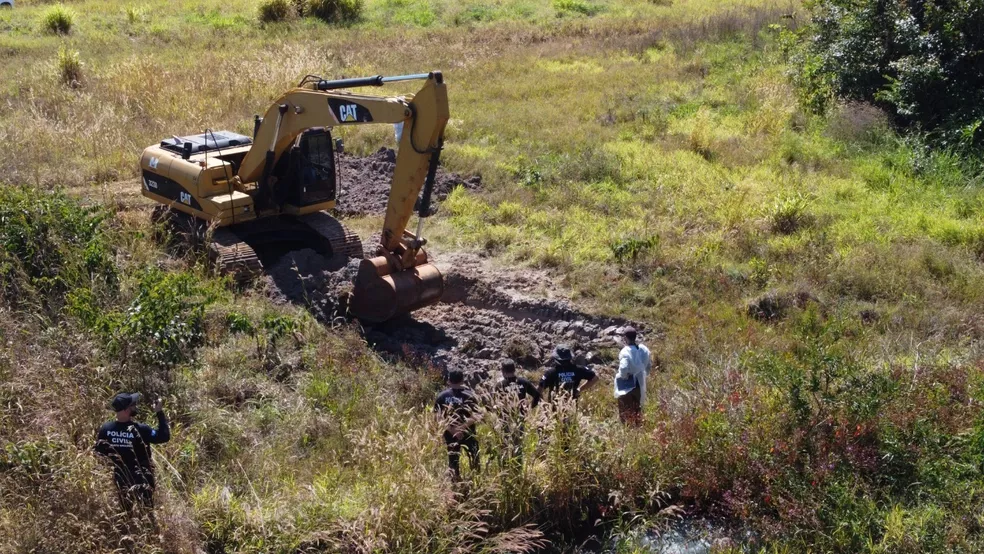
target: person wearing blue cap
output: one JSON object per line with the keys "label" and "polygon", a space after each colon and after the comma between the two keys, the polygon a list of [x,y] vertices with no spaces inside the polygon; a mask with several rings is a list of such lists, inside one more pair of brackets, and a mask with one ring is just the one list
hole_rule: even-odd
{"label": "person wearing blue cap", "polygon": [[578,365],[574,362],[570,348],[564,345],[560,345],[555,348],[552,367],[543,373],[540,380],[539,389],[540,394],[552,398],[558,391],[571,395],[575,400],[579,397],[581,392],[586,391],[597,383],[598,378],[594,371],[586,367]]}
{"label": "person wearing blue cap", "polygon": [[615,394],[618,403],[619,417],[622,423],[626,423],[636,426],[641,425],[642,419],[642,411],[646,398],[646,378],[651,368],[651,355],[649,349],[644,345],[637,343],[637,330],[629,325],[621,331],[626,344],[619,353],[619,366],[614,380]]}
{"label": "person wearing blue cap", "polygon": [[158,418],[158,428],[154,429],[148,425],[133,421],[141,397],[140,393],[119,393],[113,399],[110,406],[116,413],[116,420],[105,423],[99,430],[94,450],[99,455],[107,459],[112,463],[121,506],[125,511],[131,512],[137,504],[149,510],[153,509],[153,495],[155,487],[154,468],[150,445],[169,442],[170,432],[168,421],[163,411],[163,401],[158,397],[151,406]]}

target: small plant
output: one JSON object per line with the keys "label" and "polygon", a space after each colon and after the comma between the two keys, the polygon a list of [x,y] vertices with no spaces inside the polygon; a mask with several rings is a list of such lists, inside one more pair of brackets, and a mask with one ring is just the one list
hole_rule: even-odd
{"label": "small plant", "polygon": [[554,8],[558,13],[558,17],[568,14],[578,14],[586,16],[592,16],[597,14],[602,11],[601,7],[587,2],[583,0],[553,0],[552,4]]}
{"label": "small plant", "polygon": [[70,33],[74,24],[75,16],[75,12],[62,4],[57,4],[44,11],[41,17],[41,27],[46,31],[55,34],[60,34],[65,35]]}
{"label": "small plant", "polygon": [[83,76],[80,52],[63,47],[59,49],[58,60],[58,67],[61,78],[64,83],[74,87],[81,85]]}
{"label": "small plant", "polygon": [[792,196],[782,197],[776,200],[769,212],[769,216],[770,226],[773,232],[785,235],[793,234],[805,225],[809,221],[810,217],[807,208],[807,200],[802,196],[797,194]]}
{"label": "small plant", "polygon": [[635,262],[643,254],[658,249],[660,242],[659,235],[653,235],[643,239],[633,238],[621,239],[610,246],[613,256],[618,263]]}
{"label": "small plant", "polygon": [[230,312],[225,319],[230,331],[234,334],[245,334],[250,336],[254,336],[256,332],[256,329],[249,318],[245,315],[237,312]]}
{"label": "small plant", "polygon": [[262,23],[280,22],[291,18],[296,15],[296,8],[295,3],[291,0],[264,0],[259,6],[258,18]]}
{"label": "small plant", "polygon": [[357,21],[361,18],[364,7],[364,0],[309,0],[305,14],[316,17],[328,23],[339,24],[352,23]]}
{"label": "small plant", "polygon": [[146,12],[145,8],[137,6],[131,4],[126,6],[124,10],[128,22],[131,26],[146,20]]}

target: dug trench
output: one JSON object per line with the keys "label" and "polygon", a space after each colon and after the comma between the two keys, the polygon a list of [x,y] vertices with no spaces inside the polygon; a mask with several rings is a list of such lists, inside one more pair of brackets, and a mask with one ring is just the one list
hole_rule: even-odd
{"label": "dug trench", "polygon": [[[555,345],[567,344],[584,363],[608,362],[618,345],[618,328],[630,323],[643,330],[641,325],[621,319],[593,315],[583,312],[553,287],[555,277],[544,271],[497,267],[494,262],[475,254],[460,252],[432,253],[432,261],[444,275],[445,289],[441,302],[380,324],[361,324],[366,343],[388,358],[432,365],[444,371],[457,368],[480,377],[495,372],[501,359],[508,356],[527,369],[535,369],[548,361]],[[275,302],[303,304],[321,321],[332,326],[350,321],[339,298],[351,290],[359,261],[336,257],[328,258],[307,247],[266,262],[262,285]],[[341,156],[339,163],[342,193],[336,210],[338,217],[384,214],[395,162],[395,152],[385,148],[368,157]],[[482,185],[479,176],[465,178],[439,169],[435,184],[435,210],[456,186],[476,190]],[[371,237],[362,237],[364,244],[372,244]]]}

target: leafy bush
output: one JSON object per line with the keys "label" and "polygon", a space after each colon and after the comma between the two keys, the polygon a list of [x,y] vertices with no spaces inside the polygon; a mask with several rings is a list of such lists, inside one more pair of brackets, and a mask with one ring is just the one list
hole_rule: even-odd
{"label": "leafy bush", "polygon": [[660,242],[659,236],[654,235],[643,239],[633,238],[627,238],[619,240],[612,244],[610,248],[615,259],[618,263],[635,262],[643,254],[658,249]]}
{"label": "leafy bush", "polygon": [[309,0],[305,14],[316,17],[328,23],[339,24],[356,22],[361,18],[364,7],[364,0]]}
{"label": "leafy bush", "polygon": [[266,23],[284,21],[296,15],[296,8],[294,3],[290,0],[265,0],[259,5],[258,12],[259,21]]}
{"label": "leafy bush", "polygon": [[72,86],[78,86],[81,82],[83,77],[81,57],[79,51],[71,50],[65,47],[59,48],[58,61],[58,66],[60,75],[63,82]]}
{"label": "leafy bush", "polygon": [[797,64],[801,68],[799,78],[807,104],[822,111],[834,97],[875,103],[894,114],[897,124],[937,134],[942,147],[967,146],[984,140],[984,67],[980,54],[984,47],[984,10],[978,0],[942,0],[886,2],[879,0],[818,0],[812,6],[813,26],[805,35],[804,49]]}
{"label": "leafy bush", "polygon": [[578,14],[586,16],[592,16],[597,14],[602,11],[601,7],[587,2],[583,0],[553,0],[552,4],[558,16],[569,14]]}
{"label": "leafy bush", "polygon": [[69,300],[71,313],[80,319],[85,326],[101,338],[111,354],[123,360],[132,360],[145,366],[156,367],[167,367],[190,360],[194,349],[204,342],[204,309],[218,298],[218,293],[193,274],[184,272],[170,273],[154,268],[148,270],[141,276],[136,295],[124,311],[104,311],[95,298],[85,291],[73,291]]}
{"label": "leafy bush", "polygon": [[44,11],[41,17],[41,27],[48,32],[56,34],[69,34],[74,24],[75,18],[75,12],[62,4],[57,4]]}
{"label": "leafy bush", "polygon": [[0,296],[16,305],[34,301],[43,303],[51,314],[58,309],[65,293],[74,288],[88,288],[100,283],[115,286],[117,275],[104,224],[106,214],[102,210],[85,207],[61,193],[41,193],[35,189],[0,186]]}
{"label": "leafy bush", "polygon": [[786,235],[794,233],[810,221],[811,217],[807,209],[807,201],[802,195],[791,195],[793,196],[782,197],[776,200],[770,210],[768,216],[771,230],[776,233]]}

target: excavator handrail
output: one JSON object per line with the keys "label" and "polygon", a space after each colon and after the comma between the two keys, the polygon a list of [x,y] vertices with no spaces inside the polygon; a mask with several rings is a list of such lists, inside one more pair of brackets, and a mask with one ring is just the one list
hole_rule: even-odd
{"label": "excavator handrail", "polygon": [[400,82],[416,80],[425,80],[434,77],[438,83],[443,82],[442,74],[438,71],[428,73],[412,74],[386,77],[379,75],[368,77],[333,80],[318,80],[316,88],[321,91],[360,87],[373,86],[378,87],[388,83]]}

